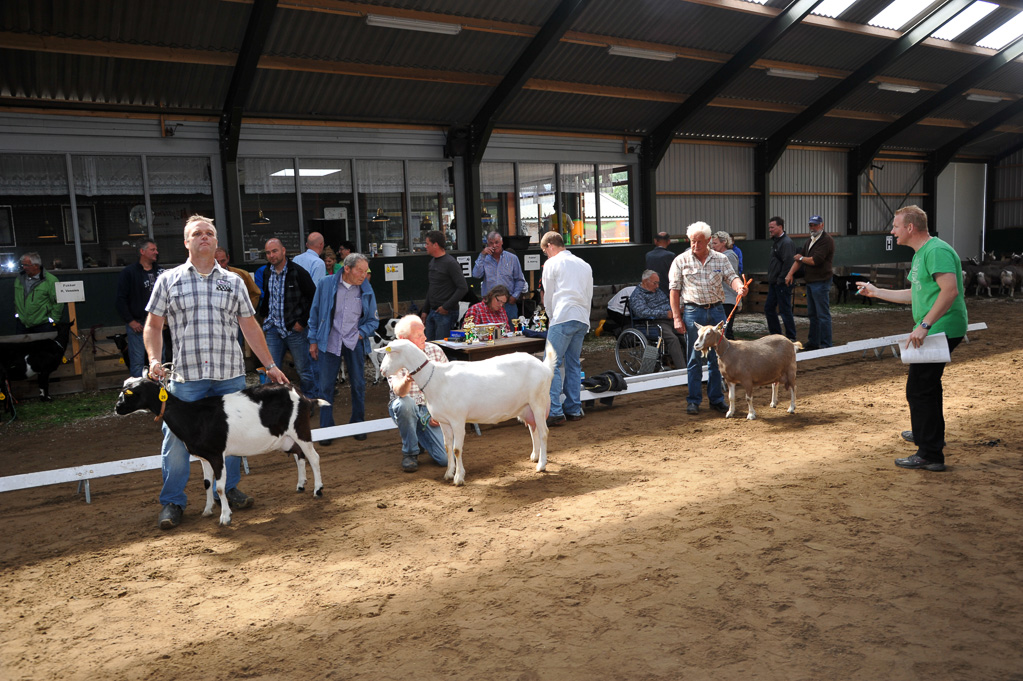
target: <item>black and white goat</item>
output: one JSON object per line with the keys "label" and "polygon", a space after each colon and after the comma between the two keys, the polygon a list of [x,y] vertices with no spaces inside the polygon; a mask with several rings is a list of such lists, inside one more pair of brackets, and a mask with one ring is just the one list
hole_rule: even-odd
{"label": "black and white goat", "polygon": [[60,367],[62,363],[68,361],[64,358],[70,338],[70,331],[74,321],[53,323],[57,338],[14,343],[0,343],[0,361],[3,365],[10,380],[22,380],[36,378],[41,401],[52,401],[49,391],[49,376]]}
{"label": "black and white goat", "polygon": [[721,375],[728,387],[729,408],[726,414],[727,419],[733,417],[736,411],[735,394],[737,385],[743,386],[748,407],[747,420],[756,420],[756,413],[753,407],[752,393],[754,387],[772,385],[771,408],[778,405],[778,388],[780,383],[790,391],[791,399],[788,413],[795,413],[796,359],[796,348],[803,346],[779,334],[774,334],[751,341],[729,341],[724,336],[724,322],[714,325],[697,325],[698,333],[693,350],[702,352],[706,356],[711,349],[716,350]]}
{"label": "black and white goat", "polygon": [[532,440],[531,461],[537,462],[536,472],[544,472],[547,461],[548,417],[550,404],[550,389],[557,357],[548,343],[544,362],[527,353],[518,352],[473,362],[458,361],[446,363],[430,362],[425,353],[409,340],[397,339],[376,352],[384,356],[380,369],[384,376],[392,375],[404,368],[410,373],[424,394],[431,417],[439,422],[444,435],[448,464],[444,478],[459,486],[464,483],[465,471],[462,459],[466,423],[492,424],[515,418],[527,424]]}
{"label": "black and white goat", "polygon": [[205,398],[192,402],[185,402],[167,393],[165,405],[160,398],[161,384],[146,378],[129,378],[125,382],[115,407],[116,413],[124,415],[145,409],[163,417],[167,426],[184,444],[189,453],[201,460],[207,499],[203,516],[212,515],[214,480],[221,503],[220,525],[230,525],[231,513],[226,495],[226,455],[249,456],[280,450],[294,454],[298,469],[297,491],[304,491],[306,481],[305,460],[313,470],[315,498],[322,496],[319,456],[312,443],[309,423],[311,406],[316,402],[329,407],[327,401],[306,399],[292,386],[273,384],[254,386],[233,394]]}

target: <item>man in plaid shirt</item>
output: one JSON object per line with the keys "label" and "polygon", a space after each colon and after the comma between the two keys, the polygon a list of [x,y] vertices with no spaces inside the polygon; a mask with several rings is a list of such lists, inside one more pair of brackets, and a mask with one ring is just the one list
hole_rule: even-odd
{"label": "man in plaid shirt", "polygon": [[[244,359],[237,339],[239,328],[255,354],[267,369],[267,379],[277,383],[288,383],[287,378],[273,362],[243,282],[238,275],[222,268],[216,261],[217,233],[211,219],[194,214],[184,225],[184,243],[190,257],[184,264],[167,271],[156,280],[147,308],[148,314],[142,337],[149,357],[162,358],[164,325],[169,322],[173,347],[174,373],[169,377],[159,359],[152,359],[148,371],[150,378],[166,382],[167,391],[186,402],[238,392],[245,387]],[[185,489],[189,476],[189,454],[182,442],[163,424],[161,510],[158,523],[162,529],[171,529],[180,523],[187,500]],[[240,458],[229,455],[225,463],[227,469],[226,500],[234,508],[249,508],[255,500],[236,488],[240,478]]]}
{"label": "man in plaid shirt", "polygon": [[[745,295],[747,289],[724,254],[711,250],[709,244],[712,233],[710,226],[703,222],[695,222],[686,229],[692,247],[674,259],[669,272],[669,295],[675,330],[687,333],[688,379],[687,414],[697,415],[702,398],[701,385],[703,358],[692,351],[698,333],[696,325],[713,325],[726,320],[723,309],[724,285],[728,284],[737,294]],[[712,408],[721,413],[727,412],[716,354],[713,350],[709,353],[708,399]]]}
{"label": "man in plaid shirt", "polygon": [[[416,380],[422,381],[425,386],[432,376],[432,369],[428,366],[414,378],[405,369],[387,378],[390,390],[388,410],[391,417],[398,427],[402,442],[402,469],[406,472],[415,472],[418,468],[418,457],[421,444],[439,466],[447,466],[448,460],[442,431],[437,421],[432,419],[426,406],[425,398]],[[418,315],[407,315],[397,322],[394,330],[396,338],[409,340],[426,353],[428,359],[433,362],[445,363],[449,360],[439,346],[427,342],[423,322]]]}

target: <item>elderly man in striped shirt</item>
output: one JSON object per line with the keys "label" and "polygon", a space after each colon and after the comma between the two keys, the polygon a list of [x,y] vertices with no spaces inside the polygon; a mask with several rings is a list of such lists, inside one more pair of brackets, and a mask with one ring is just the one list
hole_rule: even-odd
{"label": "elderly man in striped shirt", "polygon": [[[725,256],[708,248],[712,232],[710,226],[703,222],[695,222],[686,229],[692,247],[675,258],[669,271],[669,295],[675,330],[685,331],[687,340],[688,378],[687,414],[697,415],[702,398],[701,383],[703,358],[692,351],[697,337],[696,324],[711,325],[726,320],[722,304],[726,284],[738,294],[746,295],[747,289]],[[716,352],[712,350],[709,355],[708,399],[712,408],[721,413],[727,412]]]}

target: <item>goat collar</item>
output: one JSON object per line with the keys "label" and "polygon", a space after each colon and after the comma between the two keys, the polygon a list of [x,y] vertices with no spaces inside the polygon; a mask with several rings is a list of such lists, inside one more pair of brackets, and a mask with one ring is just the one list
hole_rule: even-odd
{"label": "goat collar", "polygon": [[166,409],[167,402],[162,400],[161,404],[161,408],[160,412],[154,419],[155,422],[159,422],[163,417],[165,413]]}
{"label": "goat collar", "polygon": [[[422,364],[413,371],[411,371],[409,375],[412,376],[420,371],[430,363],[428,357]],[[426,387],[432,379],[435,371],[435,366],[430,375],[422,385],[418,385],[420,390],[425,390]]]}

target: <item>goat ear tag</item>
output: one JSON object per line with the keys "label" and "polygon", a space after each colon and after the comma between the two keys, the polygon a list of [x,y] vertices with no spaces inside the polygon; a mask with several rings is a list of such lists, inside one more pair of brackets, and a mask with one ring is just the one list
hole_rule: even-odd
{"label": "goat ear tag", "polygon": [[63,357],[62,358],[62,363],[64,364],[68,363],[68,360],[66,356],[65,356]]}
{"label": "goat ear tag", "polygon": [[125,389],[124,394],[129,396],[133,395],[133,392],[130,390],[126,390]]}
{"label": "goat ear tag", "polygon": [[162,402],[166,402],[168,399],[168,393],[167,391],[162,385],[159,394],[159,400]]}

